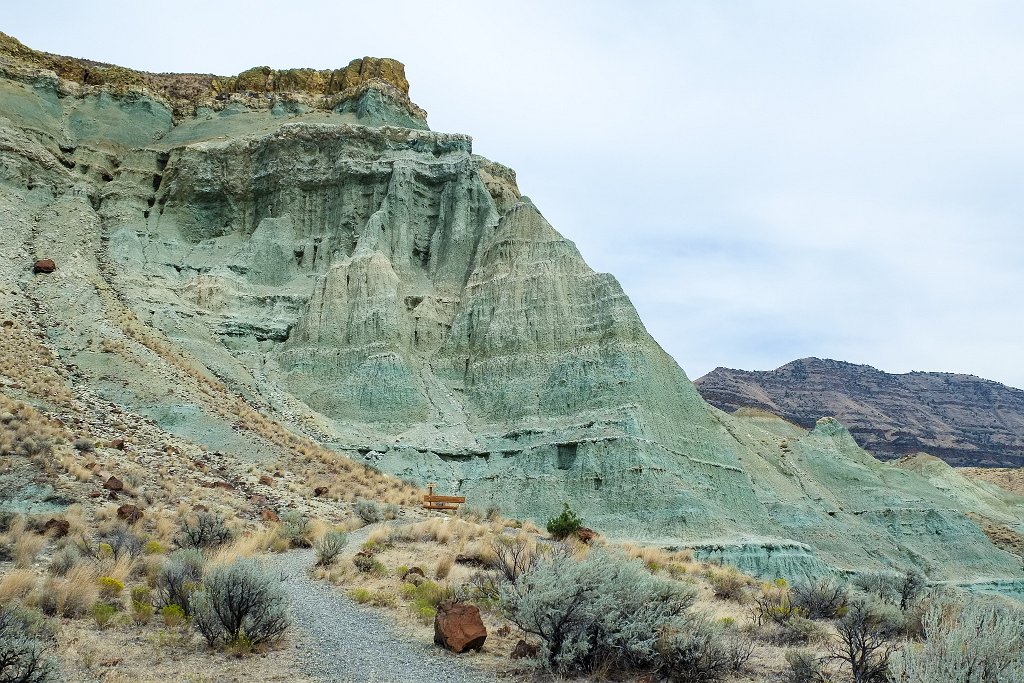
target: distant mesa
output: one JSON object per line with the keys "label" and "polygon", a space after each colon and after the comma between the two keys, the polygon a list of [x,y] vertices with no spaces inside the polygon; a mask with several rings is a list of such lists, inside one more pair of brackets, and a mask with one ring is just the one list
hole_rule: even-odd
{"label": "distant mesa", "polygon": [[819,417],[834,416],[847,427],[860,446],[882,459],[893,459],[924,451],[956,466],[993,467],[1024,467],[1024,391],[970,375],[934,372],[886,373],[870,366],[817,358],[806,358],[789,363],[773,371],[746,371],[720,367],[694,382],[707,402],[730,413],[744,408],[768,411],[805,428],[812,428]]}

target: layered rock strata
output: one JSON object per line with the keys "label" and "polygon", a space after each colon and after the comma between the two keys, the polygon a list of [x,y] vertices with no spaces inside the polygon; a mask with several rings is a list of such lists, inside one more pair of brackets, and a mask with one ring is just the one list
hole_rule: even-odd
{"label": "layered rock strata", "polygon": [[837,361],[808,358],[791,362],[773,371],[756,372],[719,368],[694,382],[708,403],[731,413],[741,407],[767,410],[801,426],[810,427],[822,416],[834,416],[846,425],[860,445],[881,459],[893,459],[924,451],[956,466],[993,467],[1024,467],[1024,391],[970,375],[927,372],[889,374],[868,366]]}
{"label": "layered rock strata", "polygon": [[[1005,494],[956,498],[918,472],[882,464],[860,449],[840,423],[824,419],[807,430],[774,418],[727,415],[706,403],[673,359],[651,338],[615,278],[594,271],[518,189],[513,171],[474,154],[470,137],[434,132],[377,77],[365,81],[359,105],[312,109],[246,105],[196,106],[192,115],[160,93],[78,84],[8,50],[0,80],[0,274],[0,304],[14,296],[64,317],[48,334],[51,346],[104,396],[148,415],[165,428],[240,459],[256,459],[234,424],[180,387],[157,391],[167,358],[226,384],[250,403],[339,451],[417,483],[431,482],[481,508],[495,503],[510,515],[543,521],[569,502],[603,535],[676,545],[693,545],[767,575],[914,565],[938,579],[1013,582],[1024,578],[1019,557],[996,548],[964,512],[976,512],[997,523],[1020,526],[1022,500]],[[147,365],[127,365],[116,351],[150,329],[167,340]],[[30,272],[36,258],[57,263],[45,279]],[[277,103],[301,101],[276,89],[289,80],[273,75]]]}

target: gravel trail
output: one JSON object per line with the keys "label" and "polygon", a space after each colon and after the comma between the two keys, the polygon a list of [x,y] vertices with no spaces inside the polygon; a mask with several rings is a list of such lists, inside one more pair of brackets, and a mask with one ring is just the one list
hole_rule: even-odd
{"label": "gravel trail", "polygon": [[[267,567],[273,571],[280,571],[286,578],[283,585],[292,602],[291,610],[296,631],[297,660],[302,671],[314,679],[342,683],[416,683],[423,681],[462,683],[491,683],[497,679],[491,674],[473,668],[454,655],[426,642],[417,642],[402,634],[382,616],[358,605],[330,584],[310,579],[307,572],[316,560],[314,550],[286,552],[269,558]],[[351,533],[342,559],[352,557],[368,534],[370,526]]]}

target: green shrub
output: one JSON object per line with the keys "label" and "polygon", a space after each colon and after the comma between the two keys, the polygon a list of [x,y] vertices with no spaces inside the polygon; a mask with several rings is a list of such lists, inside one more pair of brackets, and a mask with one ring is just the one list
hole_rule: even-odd
{"label": "green shrub", "polygon": [[148,624],[152,617],[154,612],[154,607],[152,601],[152,592],[147,586],[137,586],[132,589],[131,594],[131,600],[132,616],[136,624],[141,625]]}
{"label": "green shrub", "polygon": [[425,605],[417,605],[415,604],[410,606],[410,610],[415,618],[423,624],[428,625],[434,621],[436,614],[436,607],[432,607]]}
{"label": "green shrub", "polygon": [[154,611],[154,606],[150,603],[132,602],[132,618],[137,625],[146,625],[151,621]]}
{"label": "green shrub", "polygon": [[176,550],[158,570],[155,581],[156,603],[161,607],[177,605],[187,617],[191,612],[191,598],[201,585],[205,559],[199,550]]}
{"label": "green shrub", "polygon": [[418,620],[425,624],[431,623],[435,616],[437,607],[441,602],[455,598],[455,590],[449,587],[442,586],[432,581],[425,581],[418,586],[410,583],[403,584],[401,591],[404,598],[410,600],[409,610]]}
{"label": "green shrub", "polygon": [[185,612],[180,605],[174,604],[169,604],[164,606],[160,610],[160,614],[166,627],[173,628],[182,625],[188,620]]}
{"label": "green shrub", "polygon": [[177,542],[180,548],[195,549],[214,548],[232,541],[233,535],[226,525],[222,516],[206,512],[200,512],[193,521],[188,519],[182,521]]}
{"label": "green shrub", "polygon": [[132,603],[139,602],[144,602],[152,604],[152,590],[146,586],[134,586],[130,593]]}
{"label": "green shrub", "polygon": [[592,671],[598,664],[625,667],[651,667],[659,661],[658,634],[674,629],[681,630],[687,625],[684,615],[696,598],[696,589],[648,574],[642,563],[596,550],[578,562],[567,551],[556,551],[546,554],[514,583],[504,583],[501,588],[502,606],[509,619],[524,631],[541,639],[541,657],[549,667],[565,673]]}
{"label": "green shrub", "polygon": [[582,525],[582,520],[575,512],[570,509],[568,503],[563,503],[563,511],[557,516],[549,519],[547,523],[547,530],[555,539],[560,540],[564,539],[574,534]]}
{"label": "green shrub", "polygon": [[108,576],[102,576],[97,579],[100,591],[100,599],[110,602],[116,600],[124,589],[124,584],[118,579]]}
{"label": "green shrub", "polygon": [[403,584],[403,595],[411,600],[410,610],[421,622],[428,623],[436,613],[436,608],[442,601],[455,599],[455,590],[450,587],[440,585],[432,581],[425,581],[416,586],[409,584]]}
{"label": "green shrub", "polygon": [[107,603],[96,603],[91,610],[91,615],[99,628],[104,629],[108,626],[117,614],[117,610],[115,606]]}
{"label": "green shrub", "polygon": [[830,577],[819,580],[807,581],[795,584],[791,590],[790,595],[792,604],[801,609],[808,619],[834,619],[845,614],[848,602],[847,588]]}
{"label": "green shrub", "polygon": [[935,681],[961,681],[969,683],[993,683],[1024,681],[1024,609],[975,596],[966,600],[962,597],[943,596],[930,602],[922,617],[924,641],[920,647],[906,647],[892,657],[892,667],[895,679],[901,683],[931,683]]}
{"label": "green shrub", "polygon": [[362,587],[357,587],[348,591],[348,596],[357,603],[362,604],[369,603],[372,594],[370,590]]}
{"label": "green shrub", "polygon": [[309,518],[296,511],[291,511],[281,514],[281,524],[279,530],[280,536],[286,540],[291,548],[307,548],[312,545],[310,541],[309,537],[312,532],[311,522]]}
{"label": "green shrub", "polygon": [[241,559],[228,565],[216,567],[206,574],[202,590],[193,597],[193,621],[210,646],[218,644],[255,646],[280,639],[290,624],[287,614],[287,597],[278,580],[253,560]]}
{"label": "green shrub", "polygon": [[387,575],[387,568],[380,562],[371,556],[367,555],[357,555],[353,557],[353,563],[360,572],[372,574],[376,576],[383,576]]}
{"label": "green shrub", "polygon": [[659,666],[661,673],[666,679],[675,683],[710,683],[723,680],[733,668],[732,659],[721,630],[701,618],[691,618],[680,623],[665,631],[659,640],[658,647],[660,657]]}
{"label": "green shrub", "polygon": [[155,555],[164,554],[166,551],[162,544],[155,540],[150,540],[145,545],[143,550],[145,555]]}
{"label": "green shrub", "polygon": [[384,519],[384,514],[380,507],[376,502],[368,500],[360,500],[355,503],[354,510],[355,514],[363,520],[367,524],[379,522]]}
{"label": "green shrub", "polygon": [[47,683],[60,679],[56,662],[47,654],[53,644],[52,634],[48,630],[42,617],[34,612],[11,606],[0,607],[0,681],[12,683]]}
{"label": "green shrub", "polygon": [[333,530],[325,533],[321,539],[316,543],[317,565],[322,566],[327,566],[331,565],[344,549],[348,541],[348,536],[343,531]]}

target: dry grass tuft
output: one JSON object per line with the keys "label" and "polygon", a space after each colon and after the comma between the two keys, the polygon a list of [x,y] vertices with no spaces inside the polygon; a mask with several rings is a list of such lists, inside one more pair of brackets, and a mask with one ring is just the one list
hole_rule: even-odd
{"label": "dry grass tuft", "polygon": [[437,562],[434,574],[436,579],[446,579],[450,574],[454,561],[454,557],[451,555],[445,555]]}
{"label": "dry grass tuft", "polygon": [[0,603],[5,605],[15,600],[20,600],[29,594],[36,586],[38,578],[34,571],[23,569],[15,569],[10,571],[0,579]]}
{"label": "dry grass tuft", "polygon": [[4,326],[0,331],[0,375],[5,376],[32,396],[44,399],[54,404],[65,406],[70,406],[75,398],[58,371],[57,362],[49,349],[28,328],[13,320],[13,326]]}
{"label": "dry grass tuft", "polygon": [[15,566],[18,568],[27,568],[31,566],[42,549],[46,545],[47,541],[46,537],[25,530],[16,540],[14,544],[14,554]]}
{"label": "dry grass tuft", "polygon": [[95,566],[83,562],[73,567],[64,578],[53,577],[49,578],[29,596],[29,603],[49,615],[57,615],[70,618],[82,617],[99,599],[99,585],[97,581],[99,574]]}
{"label": "dry grass tuft", "polygon": [[66,441],[68,436],[63,427],[53,422],[48,418],[31,407],[0,394],[0,451],[7,455],[13,455],[28,458],[40,465],[50,465],[50,458],[55,446]]}

